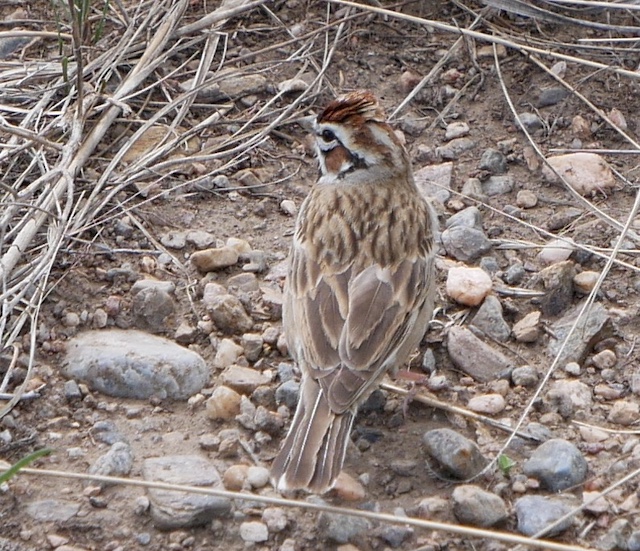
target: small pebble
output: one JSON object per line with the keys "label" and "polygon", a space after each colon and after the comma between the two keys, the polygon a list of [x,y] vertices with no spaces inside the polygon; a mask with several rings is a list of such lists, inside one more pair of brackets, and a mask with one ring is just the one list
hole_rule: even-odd
{"label": "small pebble", "polygon": [[525,209],[529,209],[533,208],[537,205],[538,201],[537,195],[533,192],[529,190],[520,190],[517,195],[516,199],[516,203],[518,207]]}
{"label": "small pebble", "polygon": [[282,211],[286,214],[290,216],[296,216],[298,210],[296,205],[295,202],[291,200],[285,199],[280,203],[280,207]]}
{"label": "small pebble", "polygon": [[612,423],[625,426],[627,426],[634,424],[640,419],[640,406],[638,403],[625,400],[620,400],[615,402],[612,407],[607,418]]}
{"label": "small pebble", "polygon": [[597,368],[602,370],[607,369],[613,368],[617,362],[617,358],[615,352],[606,348],[592,357],[592,362]]}
{"label": "small pebble", "polygon": [[362,484],[347,473],[342,471],[338,476],[334,485],[333,490],[338,497],[346,501],[360,501],[364,499],[366,495],[365,489]]}
{"label": "small pebble", "polygon": [[230,491],[239,491],[244,488],[247,477],[249,467],[246,465],[231,465],[225,472],[222,478],[222,481],[225,488]]}
{"label": "small pebble", "polygon": [[261,488],[267,485],[269,481],[270,477],[269,470],[263,467],[257,466],[253,466],[248,468],[246,476],[246,479],[252,488]]}
{"label": "small pebble", "polygon": [[192,264],[201,272],[209,272],[223,269],[227,267],[235,265],[238,261],[239,255],[236,249],[231,247],[218,248],[206,249],[194,252],[190,258]]}
{"label": "small pebble", "polygon": [[284,530],[288,524],[288,518],[285,509],[280,507],[266,507],[262,513],[262,520],[266,525],[269,531],[273,533],[278,533]]}
{"label": "small pebble", "polygon": [[587,294],[591,292],[595,286],[600,275],[598,272],[590,271],[584,271],[574,275],[573,282],[576,289],[584,294]]}
{"label": "small pebble", "polygon": [[240,538],[247,543],[258,543],[266,541],[269,539],[269,532],[266,524],[256,521],[251,521],[249,522],[243,522],[240,526]]}
{"label": "small pebble", "polygon": [[503,411],[506,406],[506,404],[503,396],[499,394],[485,394],[487,395],[476,396],[470,399],[467,405],[468,409],[475,412],[490,415],[494,415]]}
{"label": "small pebble", "polygon": [[568,260],[575,249],[575,244],[572,238],[567,237],[567,238],[553,240],[546,244],[540,252],[537,257],[540,262],[545,265],[550,265]]}
{"label": "small pebble", "polygon": [[449,270],[447,278],[446,287],[447,295],[457,302],[467,306],[476,306],[480,304],[489,293],[492,287],[492,282],[490,276],[483,270],[479,268],[455,267]]}
{"label": "small pebble", "polygon": [[206,403],[206,413],[208,418],[212,420],[226,420],[233,419],[240,411],[241,396],[234,390],[226,386],[217,386],[214,390],[211,396]]}

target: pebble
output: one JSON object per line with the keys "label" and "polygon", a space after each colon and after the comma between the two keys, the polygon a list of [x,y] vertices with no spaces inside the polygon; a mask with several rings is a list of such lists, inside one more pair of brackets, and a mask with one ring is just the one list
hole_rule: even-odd
{"label": "pebble", "polygon": [[253,250],[240,256],[245,262],[242,268],[244,272],[257,273],[261,273],[267,271],[268,268],[266,255],[264,251],[258,250]]}
{"label": "pebble", "polygon": [[279,82],[277,86],[279,91],[283,93],[291,93],[302,92],[306,90],[309,85],[304,80],[297,78],[293,78],[291,79],[287,79],[283,81]]}
{"label": "pebble", "polygon": [[619,128],[624,131],[628,130],[628,126],[625,118],[622,112],[615,107],[609,111],[608,116],[611,121]]}
{"label": "pebble", "polygon": [[543,128],[543,124],[540,118],[536,114],[527,112],[523,112],[518,115],[518,118],[521,124],[530,132],[534,132],[539,129]]}
{"label": "pebble", "polygon": [[522,282],[526,273],[523,264],[518,261],[513,264],[509,266],[502,276],[502,278],[507,284],[512,285],[516,285]]}
{"label": "pebble", "polygon": [[219,381],[225,385],[243,394],[250,394],[259,386],[270,383],[270,377],[264,373],[252,368],[235,365],[232,365],[224,370],[219,377]]}
{"label": "pebble", "polygon": [[529,190],[521,190],[517,193],[516,200],[516,205],[520,208],[526,209],[530,209],[536,207],[538,202],[538,198],[536,194]]}
{"label": "pebble", "polygon": [[258,543],[266,541],[269,539],[269,532],[266,524],[258,521],[241,522],[240,529],[240,536],[245,543]]}
{"label": "pebble", "polygon": [[[209,85],[198,89],[197,97],[198,101],[202,101],[207,103],[234,100],[254,94],[262,93],[266,92],[268,84],[267,78],[260,74],[248,74],[240,75],[234,70],[217,72],[215,81]],[[195,89],[193,78],[180,83],[180,87],[186,92]]]}
{"label": "pebble", "polygon": [[131,309],[135,326],[140,329],[154,333],[162,332],[166,329],[166,320],[174,311],[175,307],[172,297],[166,292],[158,288],[146,288],[134,295]]}
{"label": "pebble", "polygon": [[507,519],[508,513],[507,508],[503,500],[498,496],[475,485],[469,484],[456,486],[452,494],[453,504],[453,510],[456,517],[462,524],[483,527],[490,527],[502,522]]}
{"label": "pebble", "polygon": [[504,355],[479,339],[469,329],[459,326],[452,326],[449,330],[447,340],[447,351],[453,363],[476,381],[487,382],[495,380],[503,373],[508,370],[510,363]]}
{"label": "pebble", "polygon": [[593,401],[591,388],[580,381],[574,380],[559,380],[552,383],[545,397],[545,400],[553,411],[558,411],[565,417],[570,417],[574,411],[587,411],[592,405]]}
{"label": "pebble", "polygon": [[471,324],[479,329],[486,335],[500,342],[505,342],[510,338],[511,331],[503,316],[503,311],[501,303],[499,299],[493,295],[490,295],[485,298],[473,319]]}
{"label": "pebble", "polygon": [[488,464],[475,443],[456,432],[450,429],[443,428],[427,431],[423,437],[427,452],[445,471],[459,479],[467,479],[477,475]]}
{"label": "pebble", "polygon": [[270,533],[278,533],[283,531],[288,526],[288,518],[285,509],[280,507],[266,507],[262,513],[262,520],[266,525]]}
{"label": "pebble", "polygon": [[246,478],[251,487],[256,489],[261,488],[265,486],[269,483],[270,478],[270,474],[268,469],[264,467],[258,466],[252,466],[248,468]]}
{"label": "pebble", "polygon": [[211,396],[206,402],[206,414],[209,419],[214,420],[226,420],[233,419],[240,411],[241,396],[234,390],[226,386],[217,386],[214,390]]}
{"label": "pebble", "polygon": [[453,165],[450,161],[445,163],[427,165],[414,172],[414,180],[418,189],[428,202],[433,198],[437,199],[440,203],[445,204],[449,199],[451,195],[451,185]]}
{"label": "pebble", "polygon": [[70,401],[78,400],[82,398],[82,394],[78,385],[75,380],[69,380],[64,383],[63,391],[65,398]]}
{"label": "pebble", "polygon": [[551,439],[540,445],[523,465],[523,474],[538,479],[543,487],[552,492],[559,492],[583,483],[587,474],[587,463],[579,449],[571,442],[561,439]]}
{"label": "pebble", "polygon": [[283,404],[291,410],[295,408],[298,402],[300,389],[300,383],[292,379],[289,379],[277,387],[275,394],[275,399],[277,404]]}
{"label": "pebble", "polygon": [[119,430],[114,422],[109,420],[101,420],[94,423],[90,430],[91,438],[96,441],[106,444],[110,446],[118,442],[126,442],[126,438]]}
{"label": "pebble", "polygon": [[239,256],[238,251],[232,247],[224,247],[220,248],[214,248],[206,249],[194,252],[190,258],[191,263],[201,272],[208,272],[220,270],[234,265],[238,262]]}
{"label": "pebble", "polygon": [[[582,195],[590,195],[598,192],[604,193],[615,187],[616,183],[612,170],[603,157],[595,153],[578,152],[563,155],[547,157],[547,161],[556,172],[560,174],[573,189]],[[560,180],[546,163],[542,169],[543,176],[550,182],[555,183]]]}
{"label": "pebble", "polygon": [[245,488],[245,484],[247,477],[249,467],[247,465],[239,464],[237,465],[233,465],[228,468],[223,475],[222,480],[225,489],[232,491],[240,491]]}
{"label": "pebble", "polygon": [[102,329],[106,327],[108,323],[108,315],[106,311],[101,308],[97,308],[93,314],[92,326],[98,329]]}
{"label": "pebble", "polygon": [[447,219],[445,226],[447,229],[458,226],[473,228],[480,231],[483,231],[482,221],[482,217],[479,209],[473,205],[456,213]]}
{"label": "pebble", "polygon": [[345,544],[357,537],[369,533],[372,529],[372,523],[367,519],[358,517],[354,517],[336,513],[323,512],[319,514],[318,527],[319,533],[323,534],[329,540],[341,544]]}
{"label": "pebble", "polygon": [[[413,536],[414,532],[413,528],[409,526],[398,525],[394,524],[384,524],[379,531],[379,537],[384,541],[392,548],[400,548],[404,542]],[[406,518],[406,513],[403,509],[399,507],[395,509],[394,514],[397,517]]]}
{"label": "pebble", "polygon": [[215,236],[209,232],[202,230],[192,230],[186,233],[186,242],[194,245],[196,249],[205,249],[215,243]]}
{"label": "pebble", "polygon": [[609,511],[611,507],[610,503],[607,500],[599,491],[585,491],[582,495],[584,510],[595,515],[600,515]]}
{"label": "pebble", "polygon": [[31,501],[26,503],[26,513],[34,520],[41,522],[56,522],[65,523],[72,519],[80,510],[80,504],[71,501],[59,499],[46,499],[44,500]]}
{"label": "pebble", "polygon": [[63,368],[64,374],[69,378],[87,383],[91,388],[109,396],[125,398],[147,399],[153,396],[178,400],[185,400],[202,389],[209,379],[209,369],[202,357],[195,352],[180,346],[167,339],[135,330],[110,329],[106,330],[84,332],[68,341]]}
{"label": "pebble", "polygon": [[568,237],[567,238],[555,239],[546,244],[537,256],[538,261],[544,265],[549,265],[562,262],[568,260],[575,249],[575,243],[572,238]]}
{"label": "pebble", "polygon": [[475,141],[468,137],[461,137],[450,140],[447,144],[436,148],[436,154],[441,158],[450,161],[456,160],[464,153],[473,149],[476,145]]}
{"label": "pebble", "polygon": [[444,521],[446,522],[451,520],[452,507],[448,500],[438,496],[428,496],[428,497],[421,499],[417,507],[417,513],[420,518]]}
{"label": "pebble", "polygon": [[612,407],[607,418],[609,422],[619,425],[627,426],[635,424],[640,417],[640,406],[637,402],[633,402],[625,400],[620,400],[615,402]]}
{"label": "pebble", "polygon": [[334,485],[333,490],[339,498],[350,502],[363,500],[366,495],[366,490],[362,484],[347,473],[342,471],[338,476]]}
{"label": "pebble", "polygon": [[537,311],[533,311],[524,316],[524,317],[513,326],[513,334],[516,341],[528,343],[536,342],[540,336],[541,328],[540,319],[541,321],[541,312]]}
{"label": "pebble", "polygon": [[280,209],[286,214],[293,217],[297,215],[298,209],[294,201],[287,199],[280,202]]}
{"label": "pebble", "polygon": [[246,359],[251,362],[257,361],[261,354],[264,342],[262,336],[256,333],[246,333],[242,335],[241,340],[242,346]]}
{"label": "pebble", "polygon": [[235,343],[232,339],[226,338],[220,340],[217,346],[216,353],[213,362],[214,367],[221,369],[235,364],[244,352],[243,347]]}
{"label": "pebble", "polygon": [[514,385],[518,386],[527,387],[531,387],[535,386],[538,382],[538,374],[536,370],[530,366],[526,365],[513,369],[511,374],[511,378]]}
{"label": "pebble", "polygon": [[581,372],[581,368],[579,364],[576,362],[569,362],[564,366],[564,370],[571,375],[575,376],[579,376]]}
{"label": "pebble", "polygon": [[[93,474],[103,476],[126,476],[130,473],[133,466],[133,453],[129,444],[124,442],[115,442],[106,453],[98,457],[94,463],[89,468],[89,474]],[[111,483],[99,482],[94,483],[104,487]]]}
{"label": "pebble", "polygon": [[447,295],[457,302],[466,306],[476,306],[480,304],[490,292],[492,287],[491,277],[486,272],[480,268],[458,267],[454,267],[448,270],[446,285],[446,289]]}
{"label": "pebble", "polygon": [[605,349],[598,353],[593,356],[591,360],[594,366],[601,370],[613,368],[617,362],[617,358],[615,352],[609,349]]}
{"label": "pebble", "polygon": [[227,333],[242,333],[249,332],[253,327],[253,320],[247,313],[241,302],[236,296],[228,294],[214,296],[207,304],[206,307],[218,329]]}
{"label": "pebble", "polygon": [[591,126],[589,122],[581,115],[577,115],[573,117],[571,124],[571,130],[574,136],[580,139],[585,140],[590,139],[592,135]]}
{"label": "pebble", "polygon": [[480,201],[484,201],[486,197],[482,188],[482,182],[477,178],[468,178],[465,182],[461,191],[462,195],[466,197]]}
{"label": "pebble", "polygon": [[[149,487],[146,492],[150,503],[150,512],[154,525],[161,530],[174,530],[196,526],[205,526],[215,518],[227,516],[231,509],[231,501],[226,498],[201,494],[192,494]],[[214,465],[204,458],[196,455],[173,455],[161,457],[146,458],[143,463],[143,478],[148,481],[223,489],[222,480]]]}
{"label": "pebble", "polygon": [[441,241],[448,255],[460,261],[469,262],[475,260],[492,249],[491,243],[482,230],[471,228],[464,226],[452,226],[441,233]]}
{"label": "pebble", "polygon": [[575,275],[573,279],[574,286],[576,289],[584,294],[589,294],[594,288],[599,278],[600,274],[594,271],[584,271]]}
{"label": "pebble", "polygon": [[248,272],[244,273],[237,274],[227,279],[227,286],[229,290],[238,290],[245,293],[251,293],[260,290],[260,282],[254,273]]}
{"label": "pebble", "polygon": [[172,230],[160,237],[160,241],[163,246],[169,248],[179,250],[185,248],[186,244],[186,236],[185,232],[181,231]]}
{"label": "pebble", "polygon": [[564,99],[569,95],[569,91],[563,87],[554,86],[540,91],[535,101],[535,107],[542,108],[555,105]]}
{"label": "pebble", "polygon": [[470,131],[469,125],[465,122],[457,121],[448,124],[445,131],[445,141],[449,141],[453,139],[463,137],[468,135]]}
{"label": "pebble", "polygon": [[514,184],[513,177],[506,175],[504,176],[492,176],[482,183],[483,194],[490,197],[492,196],[503,195],[509,193],[513,190]]}
{"label": "pebble", "polygon": [[[595,302],[589,308],[586,315],[578,322],[559,358],[560,365],[573,361],[582,363],[591,347],[591,343],[601,341],[610,331],[610,320],[608,312],[601,303]],[[559,319],[551,324],[549,334],[548,352],[551,357],[557,356],[579,313],[583,305],[579,303]]]}
{"label": "pebble", "polygon": [[233,237],[227,239],[225,246],[232,249],[236,250],[239,255],[246,254],[252,251],[251,245],[244,239]]}
{"label": "pebble", "polygon": [[484,395],[476,396],[470,399],[467,404],[468,409],[475,412],[488,415],[494,415],[503,411],[506,406],[505,398],[499,394],[486,394]]}
{"label": "pebble", "polygon": [[178,343],[182,345],[187,345],[192,344],[195,340],[198,334],[198,329],[186,321],[182,321],[176,329],[174,336],[174,340]]}
{"label": "pebble", "polygon": [[507,161],[505,156],[499,151],[492,148],[488,148],[483,153],[480,160],[479,167],[481,170],[485,170],[492,174],[502,174],[507,171]]}
{"label": "pebble", "polygon": [[[570,512],[573,508],[570,504],[559,498],[532,495],[519,498],[515,504],[515,510],[517,518],[518,531],[527,536],[533,536],[542,530]],[[542,537],[547,538],[560,534],[571,527],[573,523],[573,518],[569,517],[562,522],[547,533]]]}

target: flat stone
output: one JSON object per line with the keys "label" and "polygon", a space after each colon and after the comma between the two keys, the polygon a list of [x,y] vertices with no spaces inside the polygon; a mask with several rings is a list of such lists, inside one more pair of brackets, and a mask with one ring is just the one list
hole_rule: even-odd
{"label": "flat stone", "polygon": [[491,241],[486,236],[483,231],[477,229],[464,226],[452,226],[441,233],[441,241],[448,255],[462,262],[469,262],[475,260],[490,251],[492,247]]}
{"label": "flat stone", "polygon": [[469,329],[459,326],[452,326],[448,331],[447,346],[448,354],[455,365],[476,380],[482,382],[487,382],[495,380],[510,367],[510,362],[504,355],[479,339]]}
{"label": "flat stone", "polygon": [[613,404],[608,416],[607,419],[612,423],[625,426],[634,425],[640,418],[640,407],[638,403],[634,401],[620,400]]}
{"label": "flat stone", "polygon": [[250,394],[259,386],[267,384],[271,381],[264,373],[252,368],[233,365],[224,370],[220,376],[220,382],[229,387],[243,394]]}
{"label": "flat stone", "polygon": [[215,243],[215,236],[209,232],[202,230],[190,230],[186,235],[186,242],[192,244],[198,249],[204,249],[210,246]]}
{"label": "flat stone", "polygon": [[[129,475],[133,466],[133,453],[129,444],[124,442],[115,442],[106,453],[98,457],[89,469],[89,474],[93,474],[103,476],[110,476],[121,477]],[[111,483],[97,481],[99,485],[104,486],[110,485]]]}
{"label": "flat stone", "polygon": [[241,522],[240,529],[240,536],[243,541],[247,543],[260,543],[268,540],[269,536],[267,525],[258,521]]}
{"label": "flat stone", "polygon": [[452,161],[458,159],[462,154],[475,148],[476,142],[468,137],[461,137],[450,140],[447,144],[436,148],[436,154],[441,158],[445,160]]}
{"label": "flat stone", "polygon": [[514,184],[513,178],[507,174],[503,176],[492,176],[482,183],[482,187],[483,193],[487,196],[495,196],[509,193],[513,190]]}
{"label": "flat stone", "polygon": [[[161,530],[173,530],[206,525],[214,518],[227,515],[231,508],[230,499],[208,495],[152,488],[148,488],[147,492],[150,502],[150,512],[154,525]],[[146,459],[143,463],[143,478],[148,481],[223,489],[221,478],[214,465],[202,457],[193,455],[175,455]]]}
{"label": "flat stone", "polygon": [[419,190],[424,197],[428,200],[432,197],[434,197],[443,204],[447,202],[451,195],[450,188],[451,190],[452,171],[453,163],[450,162],[433,165],[428,165],[418,170],[414,174],[414,179]]}
{"label": "flat stone", "polygon": [[81,333],[67,342],[67,351],[62,372],[69,378],[83,382],[93,389],[113,397],[147,399],[153,396],[181,400],[185,400],[202,389],[209,380],[209,370],[205,362],[198,354],[167,339],[135,330],[111,329]]}
{"label": "flat stone", "polygon": [[573,279],[575,275],[575,266],[573,262],[569,261],[558,262],[540,271],[539,275],[543,282],[545,289],[545,295],[541,302],[542,313],[546,316],[556,316],[561,314],[567,310],[573,302]]}
{"label": "flat stone", "polygon": [[526,315],[513,326],[513,334],[516,340],[516,341],[529,343],[538,341],[541,331],[541,312],[537,311],[533,311]]}
{"label": "flat stone", "polygon": [[42,522],[67,522],[79,512],[80,508],[80,504],[71,501],[59,499],[47,499],[45,500],[33,501],[26,503],[26,513],[33,519]]}
{"label": "flat stone", "polygon": [[201,272],[208,272],[220,270],[234,265],[238,262],[239,256],[238,251],[231,247],[223,247],[221,248],[212,248],[194,252],[190,258],[191,263]]}
{"label": "flat stone", "polygon": [[[555,171],[561,175],[573,189],[582,195],[589,195],[597,192],[605,193],[616,185],[614,174],[604,158],[597,154],[585,152],[578,152],[563,155],[548,157],[547,161]],[[545,163],[542,170],[543,176],[549,181],[555,183],[560,181],[554,172]]]}
{"label": "flat stone", "polygon": [[471,324],[479,329],[486,335],[500,342],[506,342],[509,338],[511,333],[511,329],[504,319],[502,305],[499,299],[493,295],[489,295],[485,299],[473,318]]}
{"label": "flat stone", "polygon": [[471,398],[467,404],[468,409],[477,413],[489,415],[495,415],[505,410],[506,404],[504,397],[499,394],[493,393],[491,394],[480,395]]}

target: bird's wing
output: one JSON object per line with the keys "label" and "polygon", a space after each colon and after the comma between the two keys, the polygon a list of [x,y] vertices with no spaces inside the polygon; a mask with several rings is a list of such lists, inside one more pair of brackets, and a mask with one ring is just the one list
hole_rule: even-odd
{"label": "bird's wing", "polygon": [[332,409],[337,413],[345,411],[358,403],[386,370],[399,364],[423,336],[432,307],[433,263],[431,258],[418,257],[404,260],[392,267],[370,266],[362,270],[356,270],[353,265],[332,269],[320,266],[302,245],[294,243],[288,282],[286,314],[287,338],[294,357],[309,374],[323,387]]}

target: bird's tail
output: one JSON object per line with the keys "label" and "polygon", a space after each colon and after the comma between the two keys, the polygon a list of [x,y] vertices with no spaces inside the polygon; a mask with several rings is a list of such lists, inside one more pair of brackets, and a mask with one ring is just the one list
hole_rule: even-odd
{"label": "bird's tail", "polygon": [[318,383],[310,378],[303,378],[298,404],[294,418],[286,438],[272,465],[271,472],[273,483],[280,491],[300,489],[319,494],[328,491],[333,485],[342,468],[354,416],[352,410],[337,414],[331,411],[327,400]]}

